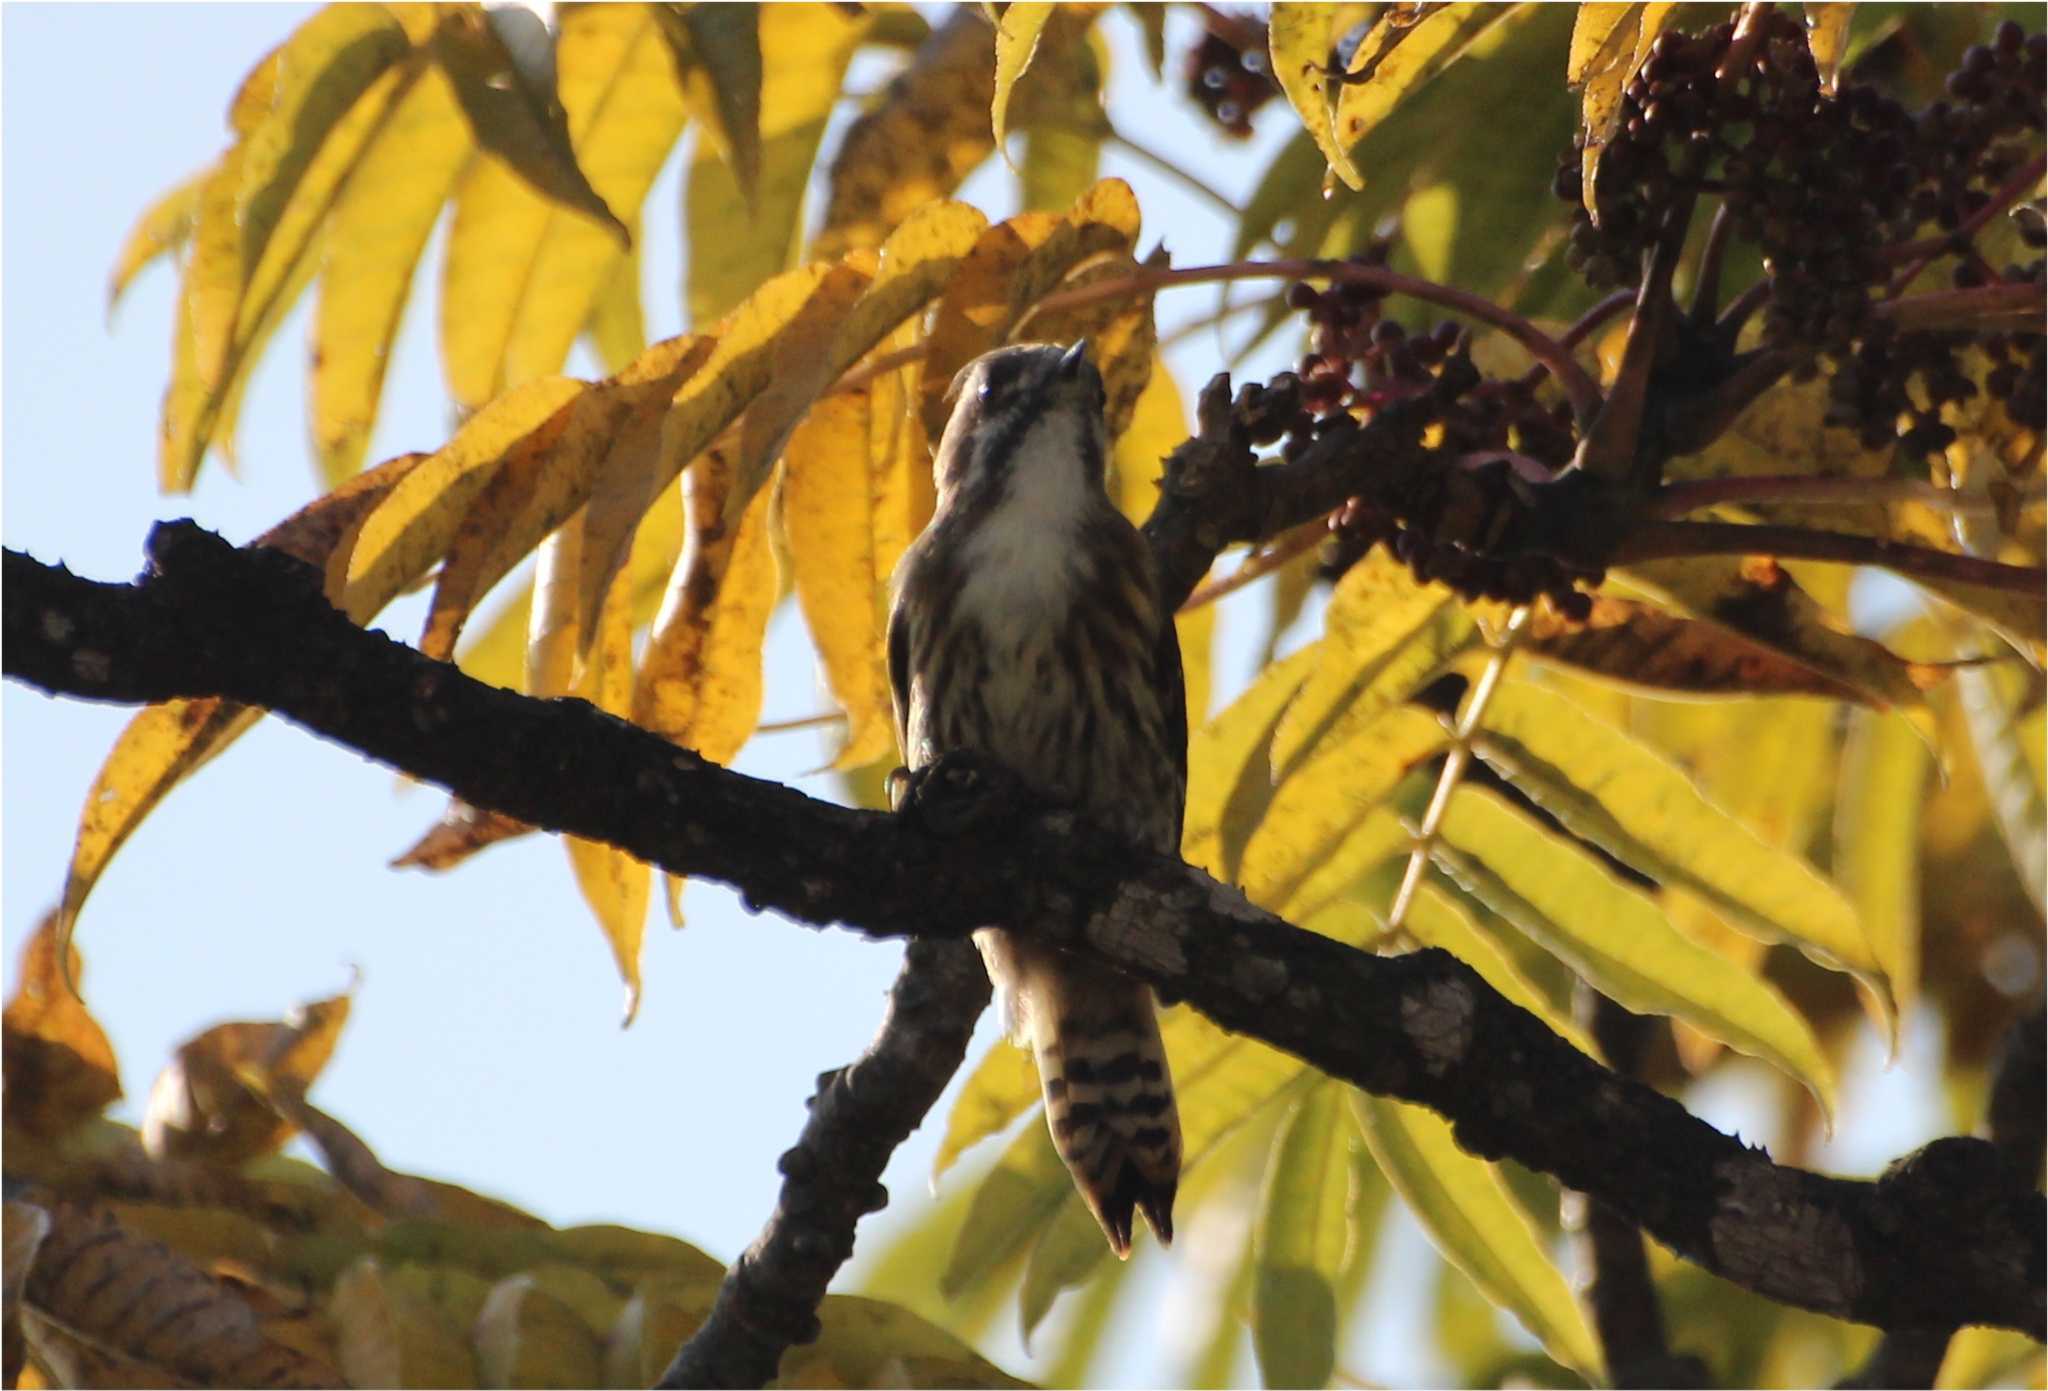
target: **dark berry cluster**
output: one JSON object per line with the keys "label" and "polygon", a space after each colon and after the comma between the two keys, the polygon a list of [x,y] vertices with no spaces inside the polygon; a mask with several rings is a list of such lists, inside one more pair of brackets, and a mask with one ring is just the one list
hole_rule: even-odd
{"label": "dark berry cluster", "polygon": [[[1281,443],[1284,459],[1297,460],[1323,437],[1400,405],[1411,410],[1430,441],[1432,466],[1415,480],[1388,487],[1384,495],[1355,498],[1332,520],[1336,540],[1325,558],[1327,570],[1340,571],[1383,542],[1423,581],[1440,581],[1468,596],[1526,602],[1547,592],[1568,612],[1582,615],[1590,602],[1573,584],[1590,578],[1540,554],[1514,551],[1515,517],[1496,526],[1473,519],[1530,510],[1570,461],[1576,440],[1569,405],[1544,399],[1535,378],[1486,379],[1471,360],[1468,335],[1452,322],[1414,333],[1382,314],[1384,294],[1368,285],[1339,280],[1325,289],[1297,283],[1287,301],[1311,323],[1310,348],[1297,369],[1241,394],[1236,411],[1256,444]],[[1389,243],[1381,240],[1354,262],[1367,265],[1384,263]],[[1497,554],[1472,542],[1478,533],[1504,539]]]}
{"label": "dark berry cluster", "polygon": [[1186,88],[1189,96],[1229,135],[1243,140],[1252,134],[1251,115],[1279,92],[1268,67],[1267,32],[1264,22],[1248,16],[1226,15],[1212,10],[1202,41],[1188,55]]}

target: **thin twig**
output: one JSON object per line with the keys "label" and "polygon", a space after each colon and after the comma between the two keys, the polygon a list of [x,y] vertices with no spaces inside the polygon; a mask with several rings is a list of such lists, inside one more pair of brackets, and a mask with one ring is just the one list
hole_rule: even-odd
{"label": "thin twig", "polygon": [[1327,519],[1319,518],[1306,523],[1279,537],[1241,563],[1234,572],[1199,585],[1181,605],[1179,612],[1186,613],[1214,602],[1254,582],[1315,547],[1328,533]]}
{"label": "thin twig", "polygon": [[1953,232],[1891,249],[1882,255],[1887,259],[1902,259],[1907,253],[1915,256],[1887,289],[1887,298],[1897,298],[1941,254],[1967,248],[1976,234],[1994,218],[2031,190],[2048,170],[2048,154],[2038,154],[1976,211],[1961,221]]}
{"label": "thin twig", "polygon": [[1941,329],[1955,329],[1979,333],[2016,332],[2043,333],[2044,312],[2042,287],[2029,281],[1909,295],[1873,306],[1873,314],[1889,320],[1902,332]]}
{"label": "thin twig", "polygon": [[1727,202],[1723,202],[1716,209],[1702,254],[1690,310],[1692,322],[1703,330],[1711,325],[1719,295],[1720,276],[1726,248],[1733,231],[1734,220]]}
{"label": "thin twig", "polygon": [[754,732],[758,734],[777,734],[844,723],[848,717],[842,711],[828,711],[805,717],[757,724]]}
{"label": "thin twig", "polygon": [[1243,211],[1237,202],[1190,171],[1111,125],[1104,135],[1108,141],[1181,183],[1233,218],[1241,216]]}
{"label": "thin twig", "polygon": [[1696,510],[1717,505],[1747,503],[1841,505],[1873,503],[1919,503],[1958,512],[1989,512],[1993,505],[1987,497],[1973,496],[1933,484],[1908,480],[1793,475],[1719,478],[1667,484],[1645,504],[1646,515],[1672,519]]}
{"label": "thin twig", "polygon": [[1588,416],[1600,406],[1601,394],[1596,382],[1561,345],[1523,317],[1476,294],[1376,267],[1341,261],[1314,259],[1278,259],[1182,268],[1134,268],[1129,274],[1054,293],[1039,302],[1037,312],[1066,310],[1182,285],[1257,279],[1317,280],[1364,285],[1389,293],[1409,296],[1472,318],[1504,332],[1552,369],[1577,415]]}
{"label": "thin twig", "polygon": [[1610,559],[1616,566],[1660,558],[1709,555],[1763,555],[1877,566],[1912,577],[1971,584],[1997,590],[2038,596],[2048,584],[2048,572],[2039,567],[2011,565],[1877,538],[1783,526],[1652,520],[1642,522],[1622,541]]}

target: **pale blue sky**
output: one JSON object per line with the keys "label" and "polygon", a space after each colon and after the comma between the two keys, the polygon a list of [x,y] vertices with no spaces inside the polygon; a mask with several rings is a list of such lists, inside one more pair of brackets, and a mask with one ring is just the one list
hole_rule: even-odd
{"label": "pale blue sky", "polygon": [[[538,837],[496,849],[447,877],[384,868],[439,813],[441,795],[277,722],[267,722],[169,799],[114,861],[81,923],[88,1001],[114,1038],[128,1095],[115,1114],[133,1121],[153,1075],[180,1041],[224,1018],[271,1018],[364,972],[352,1020],[313,1099],[356,1129],[387,1164],[504,1196],[555,1222],[615,1221],[681,1235],[728,1260],[750,1240],[775,1200],[774,1158],[798,1132],[815,1074],[851,1059],[872,1033],[900,949],[745,915],[722,889],[693,887],[686,933],[650,926],[639,1022],[619,1030],[620,984],[555,843]],[[302,315],[281,330],[248,395],[240,437],[242,480],[210,460],[193,497],[162,498],[153,487],[157,408],[167,370],[175,277],[161,265],[140,278],[110,325],[104,313],[106,274],[136,211],[221,148],[227,99],[242,76],[310,7],[6,5],[0,12],[0,328],[0,503],[6,543],[98,579],[134,574],[151,521],[188,514],[242,542],[307,500],[315,489],[304,438]],[[9,978],[25,934],[57,897],[84,790],[131,711],[52,699],[4,685],[4,954]],[[1176,95],[1155,123],[1125,17],[1117,15],[1119,118],[1242,197],[1292,120],[1275,105],[1250,148],[1223,145]],[[448,432],[425,292],[400,344],[371,458],[438,444]],[[1105,169],[1131,179],[1147,212],[1147,247],[1163,233],[1179,264],[1221,259],[1230,245],[1226,222],[1148,167],[1111,152]],[[675,161],[650,196],[644,249],[651,335],[678,331]],[[766,720],[806,716],[826,707],[800,627],[784,612],[771,636]],[[1169,1380],[1185,1354],[1170,1320],[1149,1319],[1103,1371],[1114,1383]],[[935,1118],[901,1150],[886,1179],[899,1206],[863,1226],[863,1243],[921,1208],[939,1125]],[[830,756],[819,736],[759,738],[739,766],[831,796],[830,779],[803,776]],[[1215,1264],[1185,1242],[1146,1276],[1147,1298],[1168,1311],[1197,1307]],[[1433,1361],[1410,1337],[1357,1343],[1343,1365],[1393,1384],[1431,1377]],[[1217,363],[1213,338],[1198,334],[1175,352],[1178,380],[1191,392]],[[1383,1328],[1413,1328],[1421,1291],[1382,1280]],[[1008,175],[990,166],[964,192],[995,216],[1012,209]],[[1405,1221],[1391,1228],[1398,1271],[1421,1260],[1420,1236]],[[1239,621],[1222,684],[1242,675],[1256,624]],[[1161,300],[1168,326],[1212,304],[1212,290]],[[420,620],[418,600],[388,612],[378,625],[412,640]],[[992,1354],[1025,1376],[1033,1369],[1007,1332]],[[1736,1098],[1722,1121],[1758,1133]],[[1175,16],[1171,52],[1184,51],[1186,17]],[[1269,373],[1292,347],[1257,360]]]}

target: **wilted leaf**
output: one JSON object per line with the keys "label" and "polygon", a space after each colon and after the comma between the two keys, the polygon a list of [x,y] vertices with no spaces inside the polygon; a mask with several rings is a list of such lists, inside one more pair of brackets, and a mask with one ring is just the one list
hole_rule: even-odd
{"label": "wilted leaf", "polygon": [[855,248],[875,246],[916,208],[951,194],[965,176],[988,155],[993,145],[989,118],[994,89],[993,30],[970,6],[960,6],[919,46],[909,66],[892,80],[878,103],[850,126],[830,166],[828,203],[813,254],[823,258],[840,257]]}
{"label": "wilted leaf", "polygon": [[1334,1370],[1338,1319],[1334,1286],[1347,1260],[1352,1231],[1350,1212],[1353,1130],[1344,1111],[1343,1086],[1325,1078],[1312,1085],[1295,1104],[1278,1135],[1266,1171],[1253,1232],[1254,1271],[1251,1322],[1261,1375],[1266,1386],[1324,1386]]}
{"label": "wilted leaf", "polygon": [[1832,1113],[1835,1093],[1834,1073],[1807,1024],[1773,986],[1677,933],[1653,899],[1622,881],[1574,842],[1548,830],[1491,792],[1467,783],[1454,793],[1441,824],[1436,859],[1468,892],[1562,959],[1602,993],[1639,1013],[1670,1014],[1744,1052],[1773,1063],[1807,1087],[1826,1112]]}
{"label": "wilted leaf", "polygon": [[253,1309],[227,1286],[164,1245],[129,1233],[106,1214],[68,1203],[54,1203],[47,1208],[51,1223],[22,1289],[21,1319],[30,1355],[67,1386],[144,1386],[233,1385],[291,1387],[333,1386],[340,1379],[335,1368],[267,1336]]}
{"label": "wilted leaf", "polygon": [[1274,8],[1269,21],[1270,70],[1330,167],[1352,189],[1362,188],[1366,180],[1349,158],[1349,143],[1337,139],[1328,92],[1327,66],[1332,62],[1336,37],[1335,23],[1339,6],[1331,3],[1288,3]]}
{"label": "wilted leaf", "polygon": [[1857,692],[1857,699],[1882,711],[1899,705],[1909,712],[1925,712],[1925,691],[1943,677],[1942,669],[1906,661],[1873,640],[1839,631],[1828,622],[1820,606],[1783,567],[1765,556],[1662,560],[1629,567],[1628,576],[1666,597],[1680,610],[1724,626]]}
{"label": "wilted leaf", "polygon": [[[121,1095],[117,1064],[108,1038],[74,991],[82,986],[82,963],[76,948],[60,942],[59,915],[53,911],[45,916],[24,946],[14,993],[4,1010],[4,1087],[5,1121],[9,1129],[52,1138],[97,1114]],[[59,951],[68,951],[71,959],[65,964]]]}
{"label": "wilted leaf", "polygon": [[1361,1132],[1376,1161],[1442,1255],[1468,1277],[1491,1302],[1513,1314],[1555,1360],[1597,1384],[1603,1379],[1601,1351],[1566,1281],[1547,1256],[1535,1228],[1493,1167],[1459,1149],[1448,1122],[1423,1108],[1350,1089],[1348,1095]]}
{"label": "wilted leaf", "polygon": [[153,1084],[142,1123],[142,1144],[151,1157],[197,1158],[229,1168],[279,1148],[295,1133],[295,1124],[281,1116],[268,1095],[280,1091],[303,1093],[329,1060],[350,1011],[351,997],[345,993],[295,1009],[285,1023],[235,1022],[211,1027],[181,1046]]}
{"label": "wilted leaf", "polygon": [[1753,936],[1798,946],[1824,965],[1856,974],[1890,999],[1890,978],[1853,906],[1841,891],[1798,856],[1770,845],[1703,795],[1682,771],[1614,726],[1597,720],[1560,695],[1510,679],[1496,687],[1476,750],[1566,827],[1654,880],[1693,891]]}
{"label": "wilted leaf", "polygon": [[[59,935],[67,943],[85,901],[114,854],[172,787],[222,750],[261,718],[261,712],[215,698],[177,700],[145,708],[124,728],[87,793],[60,906]],[[303,508],[256,539],[258,544],[282,550],[323,569],[330,600],[341,597],[341,569],[366,518],[421,461],[410,455],[392,459]]]}
{"label": "wilted leaf", "polygon": [[8,1199],[4,1211],[4,1271],[0,1271],[0,1342],[4,1342],[4,1384],[11,1389],[19,1385],[25,1362],[25,1341],[20,1318],[21,1294],[36,1255],[52,1224],[49,1212],[31,1203]]}

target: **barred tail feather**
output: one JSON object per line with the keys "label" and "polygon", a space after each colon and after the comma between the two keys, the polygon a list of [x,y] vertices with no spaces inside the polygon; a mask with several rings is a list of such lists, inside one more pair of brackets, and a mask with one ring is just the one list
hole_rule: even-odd
{"label": "barred tail feather", "polygon": [[1172,1207],[1179,1175],[1182,1137],[1151,989],[1120,978],[1060,975],[1035,982],[1040,998],[1029,1000],[1027,1012],[1054,1144],[1119,1259],[1129,1257],[1135,1212],[1142,1212],[1163,1245],[1172,1240]]}

